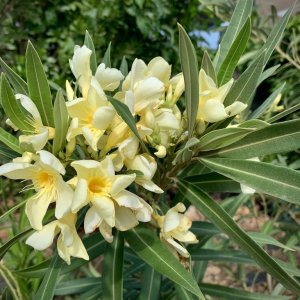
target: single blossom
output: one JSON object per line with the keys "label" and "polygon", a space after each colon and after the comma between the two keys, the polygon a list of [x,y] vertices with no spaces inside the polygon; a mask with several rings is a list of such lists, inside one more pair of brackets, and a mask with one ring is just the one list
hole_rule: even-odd
{"label": "single blossom", "polygon": [[26,244],[31,246],[37,250],[44,250],[52,245],[55,236],[60,232],[57,242],[57,248],[59,256],[69,264],[70,264],[70,257],[76,257],[81,258],[86,260],[90,260],[88,254],[76,230],[75,224],[77,218],[75,214],[69,213],[58,220],[53,221],[44,226],[41,230],[35,232],[26,240]]}
{"label": "single blossom", "polygon": [[85,231],[90,232],[99,227],[100,231],[106,239],[110,242],[112,241],[111,228],[115,227],[119,230],[124,231],[132,228],[137,225],[139,221],[146,222],[150,221],[151,217],[152,209],[144,200],[125,189],[135,180],[136,174],[122,175],[115,175],[115,171],[110,157],[106,157],[103,161],[83,160],[72,162],[71,166],[77,171],[77,177],[71,181],[76,186],[72,206],[72,212],[76,213],[80,209],[89,203],[91,207],[88,211],[85,217]]}
{"label": "single blossom", "polygon": [[165,241],[177,251],[181,255],[185,257],[189,257],[189,253],[179,242],[191,244],[197,243],[198,241],[195,235],[189,230],[192,224],[192,222],[188,217],[183,214],[186,209],[183,203],[179,203],[171,209],[169,209],[165,216],[154,215],[154,217],[158,224],[161,229],[160,233],[161,239]]}
{"label": "single blossom", "polygon": [[20,159],[0,166],[0,175],[5,176],[11,179],[16,179],[31,180],[33,185],[29,187],[32,188],[37,192],[26,202],[26,207],[25,211],[32,227],[37,230],[42,230],[42,221],[51,202],[56,202],[55,215],[58,219],[62,218],[65,214],[69,212],[71,207],[71,203],[73,198],[73,191],[69,185],[64,181],[62,177],[65,173],[65,169],[59,160],[52,154],[43,150],[37,152],[36,162],[32,164],[26,161],[30,161],[33,157],[30,155],[25,155]]}
{"label": "single blossom", "polygon": [[205,121],[206,122],[212,123],[220,121],[237,114],[244,110],[248,106],[241,102],[237,101],[230,105],[225,108],[223,103],[233,83],[233,79],[232,79],[222,86],[217,88],[216,84],[211,77],[208,76],[202,68],[199,73],[199,103],[197,117],[197,121],[200,123]]}

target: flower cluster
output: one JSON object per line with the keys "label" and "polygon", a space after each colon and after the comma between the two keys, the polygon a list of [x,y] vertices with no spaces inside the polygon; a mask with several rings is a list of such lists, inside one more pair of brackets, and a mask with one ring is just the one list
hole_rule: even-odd
{"label": "flower cluster", "polygon": [[[147,64],[140,59],[135,59],[128,74],[124,74],[118,69],[108,67],[102,62],[93,74],[90,65],[92,51],[86,46],[76,46],[70,64],[71,69],[75,77],[74,83],[66,82],[67,107],[69,127],[66,137],[67,143],[65,149],[56,156],[51,153],[51,141],[58,133],[56,128],[45,126],[36,105],[28,96],[20,94],[15,95],[21,106],[28,112],[26,117],[33,130],[19,136],[19,143],[25,151],[22,156],[0,167],[0,174],[12,179],[19,179],[31,182],[26,189],[33,189],[36,193],[26,202],[26,214],[35,232],[25,242],[40,251],[52,245],[55,235],[59,234],[57,245],[59,255],[69,264],[71,256],[88,259],[88,254],[77,231],[76,225],[78,212],[85,208],[84,231],[88,234],[97,229],[109,243],[113,240],[113,228],[124,232],[136,226],[141,222],[151,222],[161,229],[161,239],[177,250],[184,257],[190,255],[181,243],[197,243],[195,235],[189,231],[192,222],[184,215],[185,207],[181,202],[163,215],[159,215],[155,195],[163,193],[157,164],[174,153],[174,149],[186,136],[186,119],[184,111],[180,110],[177,104],[184,91],[184,79],[182,73],[171,77],[171,66],[161,57],[154,58]],[[225,108],[223,102],[232,84],[233,80],[220,87],[202,69],[199,74],[199,107],[195,134],[200,135],[209,123],[213,123],[237,114],[245,108],[244,104],[237,102]],[[110,100],[110,96],[126,105],[136,121],[136,127],[140,137],[150,150],[146,151],[138,138],[118,113]],[[18,130],[11,120],[7,120],[7,124]],[[55,206],[53,219],[49,220],[53,206]]]}

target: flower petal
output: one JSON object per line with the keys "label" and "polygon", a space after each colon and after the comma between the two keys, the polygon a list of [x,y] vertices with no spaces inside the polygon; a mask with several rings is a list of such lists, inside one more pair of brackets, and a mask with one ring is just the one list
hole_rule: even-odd
{"label": "flower petal", "polygon": [[111,243],[113,241],[112,228],[112,227],[108,225],[105,221],[102,221],[99,226],[99,230],[102,235],[107,242]]}
{"label": "flower petal", "polygon": [[101,106],[103,107],[99,107],[95,112],[93,116],[92,123],[92,125],[96,128],[100,129],[105,130],[109,127],[116,113],[116,112],[113,107],[109,106]]}
{"label": "flower petal", "polygon": [[99,82],[103,90],[112,91],[113,91],[119,86],[120,82],[124,77],[122,73],[118,70],[114,68],[106,68],[104,63],[101,63],[97,68],[95,76]]}
{"label": "flower petal", "polygon": [[29,146],[29,150],[33,152],[43,149],[47,142],[49,137],[49,132],[47,128],[43,127],[41,128],[40,129],[40,133],[36,134],[28,135],[20,135],[19,138],[19,142],[20,144],[24,144],[24,148],[28,148]]}
{"label": "flower petal", "polygon": [[53,221],[43,227],[40,231],[35,231],[31,236],[30,235],[26,241],[26,244],[32,246],[34,249],[39,250],[43,250],[49,247],[50,247],[53,242],[54,238],[57,233],[57,225],[58,221]]}
{"label": "flower petal", "polygon": [[65,169],[60,160],[56,158],[53,154],[49,152],[44,150],[41,150],[36,153],[38,153],[40,158],[39,163],[44,164],[42,165],[46,166],[51,169],[54,170],[63,175],[65,175]]}
{"label": "flower petal", "polygon": [[62,218],[65,215],[69,212],[70,212],[74,194],[74,192],[70,186],[60,178],[58,180],[56,188],[57,188],[56,208],[55,209],[55,217],[58,219]]}
{"label": "flower petal", "polygon": [[135,174],[131,174],[127,175],[117,175],[113,177],[113,180],[110,192],[113,197],[125,189],[135,180],[136,176]]}
{"label": "flower petal", "polygon": [[230,105],[225,108],[226,113],[230,116],[234,116],[238,114],[244,110],[247,106],[247,104],[245,104],[239,101],[238,101],[234,102],[234,103]]}
{"label": "flower petal", "polygon": [[112,199],[109,198],[105,196],[97,196],[93,198],[92,203],[100,217],[104,219],[107,224],[112,227],[116,226],[115,225],[115,207]]}
{"label": "flower petal", "polygon": [[40,114],[35,104],[30,98],[25,95],[21,94],[16,94],[16,96],[15,96],[18,101],[19,99],[21,104],[25,109],[25,110],[29,112],[32,116],[35,122],[36,124],[37,122],[38,126],[43,126]]}
{"label": "flower petal", "polygon": [[101,218],[97,212],[94,206],[87,211],[87,212],[85,216],[84,223],[84,229],[86,234],[91,233],[100,225],[102,219]]}
{"label": "flower petal", "polygon": [[71,207],[72,212],[75,213],[76,213],[83,207],[87,204],[88,204],[88,185],[86,180],[81,178],[79,179],[78,179],[74,194],[73,195],[73,199]]}
{"label": "flower petal", "polygon": [[32,179],[37,170],[37,167],[28,163],[18,162],[14,162],[16,163],[8,163],[1,166],[0,167],[0,176],[4,176],[10,179],[23,179],[27,180]]}
{"label": "flower petal", "polygon": [[117,229],[121,231],[125,231],[130,229],[138,225],[138,222],[135,215],[134,214],[129,208],[124,207],[116,206],[115,210],[116,212],[116,218],[115,216],[116,221],[115,225]]}
{"label": "flower petal", "polygon": [[143,207],[143,205],[140,201],[140,197],[139,197],[133,193],[130,192],[126,190],[124,190],[115,195],[114,198],[119,205],[119,206],[123,206],[134,209],[139,209]]}
{"label": "flower petal", "polygon": [[212,123],[220,121],[229,117],[225,110],[225,109],[224,105],[217,100],[215,99],[211,99],[207,100],[203,107],[203,111],[201,113],[205,121]]}
{"label": "flower petal", "polygon": [[161,57],[155,57],[149,62],[148,66],[148,70],[151,75],[157,78],[164,83],[167,84],[171,75],[171,66],[167,63],[165,59]]}

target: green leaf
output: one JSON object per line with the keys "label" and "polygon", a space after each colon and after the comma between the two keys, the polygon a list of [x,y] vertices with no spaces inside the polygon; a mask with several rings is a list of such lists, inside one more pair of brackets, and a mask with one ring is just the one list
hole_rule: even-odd
{"label": "green leaf", "polygon": [[175,157],[172,162],[173,165],[175,165],[178,163],[182,163],[191,159],[192,157],[193,152],[190,148],[198,144],[199,142],[199,140],[197,138],[193,137],[192,138],[188,140],[182,148],[177,151]]}
{"label": "green leaf", "polygon": [[244,25],[252,11],[253,0],[240,0],[237,4],[234,11],[229,24],[220,44],[218,59],[214,61],[216,67],[217,73],[219,70],[232,45],[236,39],[240,31]]}
{"label": "green leaf", "polygon": [[107,250],[104,257],[103,283],[103,300],[123,300],[123,265],[124,245],[124,241],[123,232],[117,231],[111,244],[108,244]]}
{"label": "green leaf", "polygon": [[84,293],[79,296],[77,300],[97,300],[102,299],[101,297],[102,293],[102,289],[101,286],[97,286],[99,287],[95,287]]}
{"label": "green leaf", "polygon": [[195,49],[188,35],[182,26],[178,23],[179,33],[179,46],[180,60],[184,78],[185,86],[185,96],[187,116],[188,128],[188,133],[190,139],[192,135],[195,125],[198,108],[199,96],[199,75],[197,57]]}
{"label": "green leaf", "polygon": [[217,155],[222,157],[239,158],[251,158],[271,154],[292,151],[296,150],[300,148],[300,119],[289,121],[274,124],[266,127],[256,131],[250,134],[239,141],[217,151],[210,154],[211,155]]}
{"label": "green leaf", "polygon": [[[0,216],[0,222],[3,222],[7,216],[8,216],[16,210],[24,205],[26,204],[24,203],[26,203],[28,199],[26,199],[21,202],[15,205],[7,211]],[[1,152],[0,153],[2,156]]]}
{"label": "green leaf", "polygon": [[19,142],[17,138],[8,132],[1,128],[0,129],[0,141],[6,145],[11,149],[16,152],[22,154],[22,152],[19,146]]}
{"label": "green leaf", "polygon": [[295,250],[283,244],[275,239],[271,236],[268,235],[261,232],[248,232],[248,235],[258,243],[258,244],[263,245],[273,245],[286,250],[291,251],[295,251]]}
{"label": "green leaf", "polygon": [[253,64],[250,65],[234,83],[232,87],[226,97],[224,101],[224,105],[227,106],[231,104],[236,101],[241,101],[239,102],[245,103],[249,105],[251,102],[251,96],[255,90],[257,86],[258,80],[263,70],[264,56],[264,52],[254,60]]}
{"label": "green leaf", "polygon": [[229,145],[235,142],[240,140],[247,135],[253,131],[254,130],[250,128],[246,128],[234,127],[232,128],[227,128],[215,130],[208,133],[203,136],[199,139],[199,143],[197,145],[197,150],[203,151],[207,151],[216,149],[224,147]]}
{"label": "green leaf", "polygon": [[71,280],[64,281],[57,284],[54,295],[59,295],[61,296],[82,293],[96,287],[101,286],[101,279],[99,278],[92,277],[88,278],[82,278]]}
{"label": "green leaf", "polygon": [[125,76],[127,76],[128,72],[128,64],[125,56],[124,55],[121,62],[120,69],[121,73]]}
{"label": "green leaf", "polygon": [[55,101],[54,106],[54,118],[55,130],[55,134],[53,142],[53,154],[55,155],[64,148],[66,141],[66,137],[68,129],[69,122],[68,119],[68,114],[64,97],[63,96],[62,90],[58,90]]}
{"label": "green leaf", "polygon": [[29,95],[32,101],[35,103],[40,114],[44,125],[54,127],[52,99],[50,89],[44,69],[38,54],[29,40],[26,52],[26,73],[28,85]]}
{"label": "green leaf", "polygon": [[201,158],[201,161],[208,167],[215,171],[256,190],[282,199],[295,204],[300,204],[299,194],[300,192],[300,172],[285,167],[277,166],[267,163],[247,160],[223,158],[217,158],[207,159]]}
{"label": "green leaf", "polygon": [[17,242],[21,240],[31,232],[34,230],[30,228],[18,234],[11,239],[2,246],[0,248],[0,260],[2,260],[2,259],[9,249]]}
{"label": "green leaf", "polygon": [[161,242],[152,230],[145,228],[141,227],[137,227],[133,229],[125,232],[125,237],[131,248],[147,263],[154,269],[158,272],[162,274],[191,292],[197,296],[201,299],[205,299],[198,287],[198,286],[191,273],[184,269],[184,268],[180,263]]}
{"label": "green leaf", "polygon": [[28,123],[27,116],[21,106],[19,101],[17,101],[13,92],[13,91],[8,82],[5,75],[2,72],[1,77],[1,83],[0,96],[3,109],[7,117],[11,120],[13,124],[23,131],[32,131],[33,127]]}
{"label": "green leaf", "polygon": [[192,224],[191,230],[195,235],[199,236],[203,236],[207,235],[208,236],[212,236],[220,233],[220,231],[216,228],[214,224],[208,222],[202,221],[193,221]]}
{"label": "green leaf", "polygon": [[211,296],[226,300],[226,299],[233,300],[231,299],[238,300],[268,300],[272,299],[277,300],[286,300],[291,299],[287,296],[279,296],[271,295],[273,296],[268,295],[249,292],[233,288],[218,285],[203,283],[201,283],[200,286],[204,293]]}
{"label": "green leaf", "polygon": [[272,275],[276,279],[288,289],[292,290],[299,294],[300,290],[300,284],[293,278],[281,267],[254,241],[250,238],[218,204],[199,188],[186,182],[181,181],[177,183],[180,189],[190,201],[195,206],[222,231],[225,233],[241,247],[266,271]]}
{"label": "green leaf", "polygon": [[109,44],[102,60],[102,63],[104,63],[106,67],[111,68],[111,42],[109,42]]}
{"label": "green leaf", "polygon": [[253,119],[258,118],[262,116],[264,112],[266,112],[273,103],[276,98],[282,91],[285,85],[285,82],[277,89],[261,104],[255,111],[250,114],[249,119]]}
{"label": "green leaf", "polygon": [[93,74],[95,74],[97,67],[97,62],[95,49],[93,41],[91,36],[87,30],[86,30],[85,34],[84,45],[92,51],[92,53],[90,59],[90,67]]}
{"label": "green leaf", "polygon": [[34,295],[33,300],[52,300],[54,295],[54,293],[59,277],[62,265],[62,259],[57,255],[59,254],[55,253],[47,270],[40,286],[36,294]]}
{"label": "green leaf", "polygon": [[235,69],[239,60],[245,49],[250,36],[251,30],[251,21],[249,17],[238,34],[227,53],[227,54],[221,66],[220,67],[217,78],[218,78],[218,85],[221,86],[229,81],[232,77]]}
{"label": "green leaf", "polygon": [[[181,300],[193,300],[193,295],[185,289],[179,285],[175,284],[173,285],[175,285],[176,295],[176,299]],[[156,299],[158,299],[157,297]]]}
{"label": "green leaf", "polygon": [[212,78],[214,82],[218,82],[217,81],[215,70],[212,62],[207,51],[205,49],[202,59],[201,69],[203,69],[208,76]]}
{"label": "green leaf", "polygon": [[129,109],[127,105],[118,100],[114,99],[113,97],[107,96],[108,99],[115,109],[120,116],[139,140],[144,150],[145,151],[149,153],[149,151],[143,140],[141,138],[136,127],[136,124],[135,119]]}
{"label": "green leaf", "polygon": [[[261,49],[257,55],[258,55],[264,51],[265,51],[264,65],[266,65],[273,51],[280,41],[283,35],[283,33],[285,29],[289,19],[294,9],[295,5],[297,1],[294,1],[293,5],[292,5],[280,20],[275,26],[269,35],[264,45]],[[254,62],[251,63],[254,64]]]}
{"label": "green leaf", "polygon": [[3,70],[8,78],[8,79],[13,87],[15,93],[19,93],[21,94],[28,95],[28,87],[26,82],[16,73],[0,58],[0,65]]}
{"label": "green leaf", "polygon": [[224,176],[213,172],[214,173],[195,175],[184,177],[184,181],[185,180],[194,184],[196,184],[202,189],[207,192],[233,192],[240,193],[241,191],[240,184],[227,177]]}
{"label": "green leaf", "polygon": [[274,116],[272,117],[268,120],[266,120],[270,123],[272,123],[283,118],[284,117],[285,117],[297,111],[298,110],[300,110],[300,103],[299,103],[295,105]]}
{"label": "green leaf", "polygon": [[268,78],[273,75],[276,70],[280,67],[280,64],[279,64],[277,65],[276,65],[265,70],[261,75],[258,82],[258,85]]}
{"label": "green leaf", "polygon": [[139,300],[157,300],[159,299],[159,295],[161,279],[161,275],[154,270],[153,268],[148,265],[147,264],[144,268],[143,277],[143,283],[141,289],[141,293],[139,297]]}

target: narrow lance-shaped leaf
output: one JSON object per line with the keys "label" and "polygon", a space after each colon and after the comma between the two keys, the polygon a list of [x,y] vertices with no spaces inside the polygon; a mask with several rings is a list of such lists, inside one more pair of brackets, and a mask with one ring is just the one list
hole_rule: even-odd
{"label": "narrow lance-shaped leaf", "polygon": [[208,76],[212,78],[214,82],[217,82],[217,79],[214,67],[212,62],[207,51],[205,49],[203,56],[201,65],[201,69],[203,69]]}
{"label": "narrow lance-shaped leaf", "polygon": [[0,141],[6,145],[11,149],[18,153],[22,154],[22,152],[19,146],[19,142],[17,138],[8,132],[1,128],[0,129]]}
{"label": "narrow lance-shaped leaf", "polygon": [[231,238],[251,256],[263,269],[269,273],[287,288],[296,292],[296,293],[300,293],[300,284],[293,278],[270,256],[238,226],[230,216],[218,204],[199,188],[184,181],[179,181],[178,185],[180,189],[186,196],[189,200],[195,206],[222,231],[225,233]]}
{"label": "narrow lance-shaped leaf", "polygon": [[218,73],[218,85],[221,86],[227,82],[231,79],[237,64],[246,47],[251,31],[251,22],[249,17],[248,19],[240,31],[230,48],[222,64]]}
{"label": "narrow lance-shaped leaf", "polygon": [[196,52],[194,47],[188,35],[182,26],[178,23],[179,33],[179,46],[180,60],[184,78],[185,86],[185,96],[187,116],[189,138],[192,136],[195,125],[198,108],[199,96],[199,92],[198,65]]}
{"label": "narrow lance-shaped leaf", "polygon": [[56,252],[53,257],[49,266],[49,267],[46,272],[42,282],[36,294],[34,295],[33,300],[52,300],[54,295],[55,289],[56,286],[58,281],[61,269],[62,264],[62,260]]}
{"label": "narrow lance-shaped leaf", "polygon": [[53,154],[56,154],[64,148],[66,141],[66,136],[67,134],[69,121],[68,120],[68,114],[64,98],[61,90],[58,90],[55,101],[54,106],[54,118],[55,130],[55,134],[53,142]]}
{"label": "narrow lance-shaped leaf", "polygon": [[66,296],[73,294],[83,293],[84,292],[93,289],[93,288],[101,286],[101,278],[97,277],[89,277],[85,278],[82,278],[65,281],[60,282],[56,287],[55,291],[55,295]]}
{"label": "narrow lance-shaped leaf", "polygon": [[26,73],[29,92],[29,96],[36,105],[41,116],[44,125],[54,127],[53,110],[52,99],[50,89],[46,75],[42,64],[38,54],[29,40],[26,52]]}
{"label": "narrow lance-shaped leaf", "polygon": [[121,73],[125,76],[127,76],[128,72],[128,64],[125,56],[124,55],[121,62],[120,69]]}
{"label": "narrow lance-shaped leaf", "polygon": [[180,263],[161,242],[152,230],[142,227],[138,227],[131,230],[125,232],[125,237],[131,248],[147,263],[158,272],[162,274],[183,287],[197,296],[201,299],[205,299],[191,273],[188,272]]}
{"label": "narrow lance-shaped leaf", "polygon": [[139,300],[157,300],[159,299],[159,295],[161,279],[161,275],[148,265],[147,264],[144,268],[143,277],[143,282],[140,295]]}
{"label": "narrow lance-shaped leaf", "polygon": [[241,101],[239,102],[245,103],[249,105],[251,102],[251,96],[256,89],[259,78],[262,73],[264,64],[264,51],[255,59],[254,63],[250,65],[234,83],[231,89],[226,97],[224,101],[224,105],[227,106],[231,104],[236,101]]}
{"label": "narrow lance-shaped leaf", "polygon": [[85,34],[84,45],[86,45],[92,52],[90,59],[90,65],[92,73],[95,74],[97,67],[97,61],[95,49],[93,41],[91,36],[87,30],[86,30]]}
{"label": "narrow lance-shaped leaf", "polygon": [[237,4],[234,11],[226,31],[221,41],[219,51],[218,59],[214,61],[216,68],[217,72],[218,72],[231,46],[235,40],[239,32],[248,18],[251,13],[253,4],[253,0],[240,0]]}
{"label": "narrow lance-shaped leaf", "polygon": [[294,151],[300,148],[300,119],[288,121],[270,125],[266,127],[249,134],[241,140],[217,151],[213,152],[208,155],[212,156],[217,156],[235,158],[251,158],[271,154],[286,152],[290,151]]}
{"label": "narrow lance-shaped leaf", "polygon": [[256,190],[282,199],[295,204],[300,204],[299,194],[300,192],[300,172],[287,168],[266,163],[247,160],[223,158],[217,158],[207,159],[201,158],[201,161],[208,167],[215,171]]}
{"label": "narrow lance-shaped leaf", "polygon": [[144,149],[144,151],[149,152],[149,151],[143,140],[141,138],[136,127],[136,123],[134,118],[127,105],[118,100],[114,99],[113,97],[107,96],[108,99],[115,109],[120,116],[139,140],[141,144]]}
{"label": "narrow lance-shaped leaf", "polygon": [[265,70],[261,75],[258,82],[258,85],[268,78],[273,75],[276,70],[280,67],[280,64],[279,64],[277,65],[276,65]]}
{"label": "narrow lance-shaped leaf", "polygon": [[5,112],[6,116],[10,119],[13,124],[23,131],[27,132],[33,130],[33,127],[29,124],[27,119],[26,118],[27,116],[22,109],[19,101],[17,100],[16,99],[12,89],[9,84],[5,76],[2,72],[1,77],[1,83],[0,96],[4,112]]}
{"label": "narrow lance-shaped leaf", "polygon": [[124,247],[124,243],[123,232],[117,231],[114,237],[114,241],[110,244],[109,243],[104,258],[103,283],[103,300],[123,300],[123,265]]}
{"label": "narrow lance-shaped leaf", "polygon": [[19,93],[21,94],[28,95],[28,87],[26,82],[16,73],[0,58],[0,65],[3,70],[8,78],[8,79],[12,85],[15,93]]}
{"label": "narrow lance-shaped leaf", "polygon": [[278,120],[279,120],[295,112],[298,110],[300,110],[300,103],[299,103],[295,105],[274,116],[267,120],[267,122],[272,123],[273,123]]}
{"label": "narrow lance-shaped leaf", "polygon": [[261,104],[254,112],[250,114],[249,119],[253,119],[258,118],[262,116],[264,112],[266,112],[269,108],[274,102],[276,98],[282,91],[285,85],[285,82],[277,89]]}
{"label": "narrow lance-shaped leaf", "polygon": [[102,61],[105,65],[107,67],[111,68],[111,42],[110,42],[105,53],[103,58]]}

